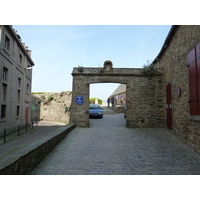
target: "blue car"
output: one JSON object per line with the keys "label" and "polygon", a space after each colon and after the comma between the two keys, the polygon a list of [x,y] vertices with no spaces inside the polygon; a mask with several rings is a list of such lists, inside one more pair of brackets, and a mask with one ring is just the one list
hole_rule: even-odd
{"label": "blue car", "polygon": [[99,105],[95,104],[90,104],[89,107],[89,117],[92,118],[92,117],[99,118],[103,118],[103,110],[102,109]]}

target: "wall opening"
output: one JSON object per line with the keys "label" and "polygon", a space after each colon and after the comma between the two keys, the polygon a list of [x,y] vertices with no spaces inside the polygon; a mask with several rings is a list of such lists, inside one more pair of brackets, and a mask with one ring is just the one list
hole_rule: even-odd
{"label": "wall opening", "polygon": [[116,89],[120,84],[118,83],[93,83],[95,84],[90,84],[90,94],[89,98],[98,98],[103,100],[103,101],[105,105],[105,101],[107,105],[107,100],[110,96]]}
{"label": "wall opening", "polygon": [[[112,115],[116,115],[115,118],[122,118],[121,120],[125,121],[126,115],[125,111],[126,105],[126,84],[114,83],[93,83],[89,85],[90,96],[89,94],[89,104],[97,104],[102,108],[102,112],[94,112],[94,110],[93,109],[89,109],[89,122],[90,126],[92,121],[93,124],[94,122],[94,118],[95,120],[99,121],[94,123],[101,123],[102,123],[102,120],[98,120],[96,119],[103,119],[104,122],[106,117],[106,120],[109,120],[112,118]],[[103,117],[104,118],[100,118],[102,113]],[[114,104],[112,104],[112,100],[114,100]]]}

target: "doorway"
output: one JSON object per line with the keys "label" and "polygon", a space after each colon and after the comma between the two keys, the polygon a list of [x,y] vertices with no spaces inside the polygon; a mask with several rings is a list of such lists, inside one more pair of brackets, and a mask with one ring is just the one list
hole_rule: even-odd
{"label": "doorway", "polygon": [[172,102],[171,87],[171,83],[169,83],[166,87],[166,104],[167,120],[167,128],[171,130],[172,130]]}

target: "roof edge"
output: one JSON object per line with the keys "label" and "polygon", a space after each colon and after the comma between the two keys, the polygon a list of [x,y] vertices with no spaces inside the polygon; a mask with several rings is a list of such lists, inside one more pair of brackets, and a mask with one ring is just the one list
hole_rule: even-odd
{"label": "roof edge", "polygon": [[32,59],[28,53],[27,52],[22,43],[19,39],[14,31],[14,30],[11,25],[5,25],[5,26],[15,38],[18,43],[21,47],[26,55],[29,61],[32,65],[33,67],[35,65]]}
{"label": "roof edge", "polygon": [[167,36],[161,49],[159,53],[155,59],[153,60],[152,64],[155,64],[158,60],[164,53],[166,49],[171,41],[172,37],[173,37],[175,32],[179,26],[180,25],[172,25],[172,26]]}

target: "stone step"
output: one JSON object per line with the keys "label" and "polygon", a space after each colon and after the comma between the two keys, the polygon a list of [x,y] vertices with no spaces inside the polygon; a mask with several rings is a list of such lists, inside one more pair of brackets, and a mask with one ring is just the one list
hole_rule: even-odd
{"label": "stone step", "polygon": [[107,107],[101,106],[102,109],[107,111],[108,110],[115,110],[111,107]]}
{"label": "stone step", "polygon": [[106,115],[110,115],[117,114],[113,111],[115,110],[103,110],[103,114]]}

